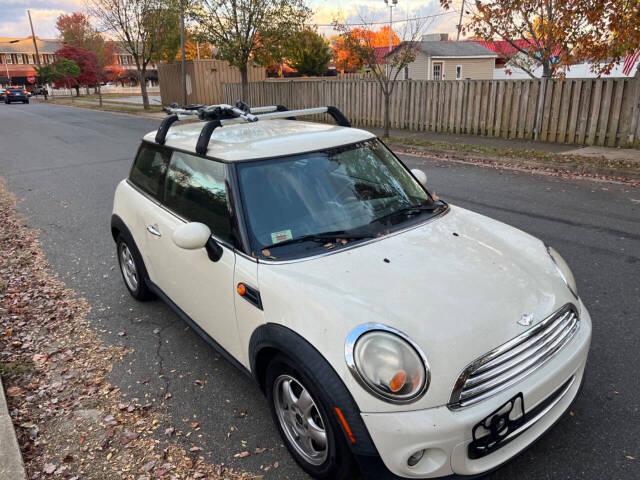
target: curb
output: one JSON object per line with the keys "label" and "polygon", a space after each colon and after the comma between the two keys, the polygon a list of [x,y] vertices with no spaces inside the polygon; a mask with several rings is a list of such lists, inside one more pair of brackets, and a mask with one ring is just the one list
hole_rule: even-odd
{"label": "curb", "polygon": [[[482,166],[491,166],[497,168],[511,170],[519,170],[542,173],[547,173],[551,172],[578,175],[587,179],[594,179],[637,186],[640,182],[640,168],[636,169],[609,168],[591,164],[571,164],[569,154],[552,154],[558,156],[558,161],[545,162],[535,159],[527,159],[516,157],[508,157],[470,152],[463,152],[455,150],[446,150],[406,144],[392,140],[387,144],[397,153],[413,155],[425,158],[431,158],[436,160],[472,164]],[[593,159],[585,156],[585,161]],[[566,157],[567,163],[561,160]]]}
{"label": "curb", "polygon": [[0,480],[26,480],[27,477],[20,449],[15,433],[13,424],[9,414],[1,379],[0,380]]}

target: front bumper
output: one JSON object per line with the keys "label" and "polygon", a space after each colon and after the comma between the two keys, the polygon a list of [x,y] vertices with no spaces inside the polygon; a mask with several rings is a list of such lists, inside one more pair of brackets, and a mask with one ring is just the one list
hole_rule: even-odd
{"label": "front bumper", "polygon": [[[395,475],[407,478],[431,478],[452,475],[478,475],[494,469],[509,460],[530,445],[558,420],[573,401],[581,385],[591,340],[591,320],[588,312],[581,302],[580,309],[580,327],[572,340],[566,345],[546,364],[517,384],[495,396],[475,405],[454,411],[445,406],[425,410],[391,413],[361,413],[362,417],[384,464]],[[523,428],[514,439],[492,453],[476,459],[471,459],[468,454],[468,447],[472,440],[472,430],[475,425],[517,394],[523,392],[525,410],[529,412],[559,390],[559,394],[527,428]],[[408,466],[407,461],[410,456],[421,449],[427,450],[421,460],[413,467]]]}

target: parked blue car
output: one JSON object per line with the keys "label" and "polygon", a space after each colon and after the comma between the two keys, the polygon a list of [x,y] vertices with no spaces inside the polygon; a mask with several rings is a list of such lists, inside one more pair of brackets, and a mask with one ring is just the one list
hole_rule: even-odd
{"label": "parked blue car", "polygon": [[26,89],[19,87],[8,87],[4,93],[4,100],[6,104],[13,103],[11,102],[16,102],[29,103],[29,98]]}

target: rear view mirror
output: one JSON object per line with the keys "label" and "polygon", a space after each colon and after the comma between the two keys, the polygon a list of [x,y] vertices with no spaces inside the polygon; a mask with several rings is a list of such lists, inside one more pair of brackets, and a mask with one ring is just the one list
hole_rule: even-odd
{"label": "rear view mirror", "polygon": [[205,225],[198,222],[191,222],[178,227],[173,233],[172,240],[178,247],[189,250],[204,248],[211,236],[211,230]]}
{"label": "rear view mirror", "polygon": [[424,186],[426,186],[427,182],[427,176],[423,170],[419,169],[412,169],[411,171],[415,178]]}

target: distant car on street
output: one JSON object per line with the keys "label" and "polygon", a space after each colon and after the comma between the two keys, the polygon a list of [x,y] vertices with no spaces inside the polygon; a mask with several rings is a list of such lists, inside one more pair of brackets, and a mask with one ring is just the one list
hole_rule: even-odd
{"label": "distant car on street", "polygon": [[21,87],[8,87],[4,92],[4,102],[7,104],[14,102],[29,103],[29,98],[27,92],[27,90]]}

